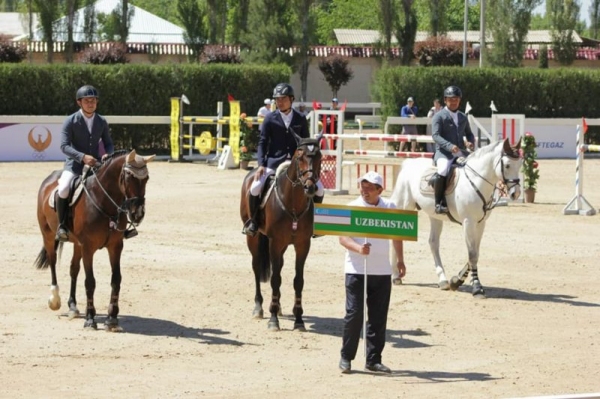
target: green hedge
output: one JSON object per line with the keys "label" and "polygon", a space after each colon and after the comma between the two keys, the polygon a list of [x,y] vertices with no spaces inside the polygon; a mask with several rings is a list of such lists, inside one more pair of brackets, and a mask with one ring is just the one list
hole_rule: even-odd
{"label": "green hedge", "polygon": [[[382,102],[382,116],[397,115],[409,96],[413,97],[419,109],[419,116],[425,117],[435,98],[442,98],[444,88],[450,85],[457,85],[463,90],[462,110],[468,100],[472,108],[472,115],[480,117],[491,117],[491,111],[489,107],[492,100],[500,113],[513,114],[524,114],[529,118],[596,118],[600,116],[600,103],[594,100],[600,97],[600,70],[593,70],[569,68],[552,69],[510,68],[472,68],[450,67],[424,68],[418,67],[383,68],[377,72],[373,94],[375,101]],[[590,127],[585,141],[598,142],[600,137],[600,127]]]}
{"label": "green hedge", "polygon": [[[0,64],[0,115],[67,115],[76,112],[75,91],[84,84],[94,85],[100,93],[98,112],[104,115],[115,115],[148,116],[170,115],[170,97],[185,94],[191,102],[183,109],[186,116],[205,116],[216,115],[217,101],[223,101],[225,115],[229,112],[227,99],[229,94],[241,102],[241,111],[255,116],[265,97],[269,98],[276,83],[290,81],[291,71],[287,66],[279,65],[269,66],[212,64],[208,65],[99,65],[44,65]],[[170,125],[110,125],[116,148],[130,148],[154,150],[163,153],[168,153]]]}

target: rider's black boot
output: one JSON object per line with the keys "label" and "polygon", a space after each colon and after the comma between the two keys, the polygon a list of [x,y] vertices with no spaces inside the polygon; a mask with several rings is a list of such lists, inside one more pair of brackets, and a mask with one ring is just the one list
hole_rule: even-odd
{"label": "rider's black boot", "polygon": [[68,199],[64,199],[59,196],[57,196],[56,208],[58,221],[59,221],[59,225],[56,234],[56,240],[62,242],[68,242],[68,231],[66,227],[66,216],[68,209]]}
{"label": "rider's black boot", "polygon": [[245,224],[241,233],[254,237],[258,231],[258,227],[256,223],[255,218],[259,208],[260,204],[260,197],[249,194],[248,196],[249,204],[249,214],[250,218]]}
{"label": "rider's black boot", "polygon": [[446,177],[437,174],[434,185],[435,201],[436,205],[435,206],[435,210],[436,214],[444,214],[448,213],[448,209],[445,201],[445,197],[444,193],[446,188]]}

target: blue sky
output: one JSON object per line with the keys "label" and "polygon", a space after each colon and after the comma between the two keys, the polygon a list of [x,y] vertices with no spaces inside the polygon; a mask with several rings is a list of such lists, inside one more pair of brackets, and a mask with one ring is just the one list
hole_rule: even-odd
{"label": "blue sky", "polygon": [[[583,19],[589,27],[589,9],[591,5],[591,0],[579,0],[579,2],[581,6],[579,15],[579,19]],[[541,5],[534,10],[534,13],[539,14],[545,14],[545,0]]]}

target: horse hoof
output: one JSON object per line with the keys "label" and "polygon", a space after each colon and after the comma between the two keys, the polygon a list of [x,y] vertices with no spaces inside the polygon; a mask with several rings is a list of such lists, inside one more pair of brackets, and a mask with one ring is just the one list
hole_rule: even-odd
{"label": "horse hoof", "polygon": [[79,317],[80,313],[78,309],[70,309],[68,313],[68,319],[71,320],[75,318]]}
{"label": "horse hoof", "polygon": [[472,293],[473,297],[477,299],[486,299],[487,297],[486,298],[485,292],[483,288],[478,288],[480,289],[474,289]]}
{"label": "horse hoof", "polygon": [[451,287],[447,280],[443,280],[438,283],[438,285],[441,290],[448,291]]}
{"label": "horse hoof", "polygon": [[269,322],[268,325],[268,330],[273,332],[280,331],[280,327],[278,322]]}
{"label": "horse hoof", "polygon": [[51,296],[48,300],[48,306],[51,310],[56,311],[60,309],[61,307],[61,302],[60,298],[55,298]]}
{"label": "horse hoof", "polygon": [[453,276],[451,280],[450,287],[452,291],[456,291],[462,285],[464,281],[461,280],[457,277],[459,276]]}
{"label": "horse hoof", "polygon": [[263,310],[259,310],[261,311],[254,311],[253,314],[253,318],[256,319],[262,319],[264,318],[264,314]]}
{"label": "horse hoof", "polygon": [[86,320],[84,323],[84,329],[97,330],[97,323],[93,320]]}
{"label": "horse hoof", "polygon": [[122,332],[124,331],[122,327],[117,324],[112,324],[112,323],[110,324],[105,324],[104,327],[106,332]]}
{"label": "horse hoof", "polygon": [[294,326],[294,331],[305,332],[306,332],[306,329],[304,323],[295,323]]}

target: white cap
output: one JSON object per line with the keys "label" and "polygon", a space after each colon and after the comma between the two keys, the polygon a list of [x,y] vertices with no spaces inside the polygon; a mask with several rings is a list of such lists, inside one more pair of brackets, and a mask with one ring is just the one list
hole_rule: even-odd
{"label": "white cap", "polygon": [[264,100],[264,104],[266,105],[270,105],[271,103],[271,99],[268,98]]}
{"label": "white cap", "polygon": [[357,180],[360,184],[363,180],[365,180],[373,184],[379,185],[379,186],[383,187],[383,180],[382,176],[378,173],[374,171],[369,171]]}

